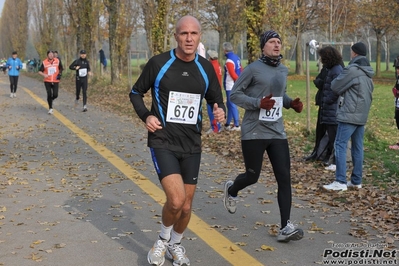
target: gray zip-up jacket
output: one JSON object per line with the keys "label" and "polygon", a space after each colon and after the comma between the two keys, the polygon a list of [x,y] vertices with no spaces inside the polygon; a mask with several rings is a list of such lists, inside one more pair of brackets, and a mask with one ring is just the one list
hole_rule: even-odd
{"label": "gray zip-up jacket", "polygon": [[286,135],[281,108],[278,109],[274,108],[270,112],[278,112],[282,116],[274,121],[263,121],[259,119],[260,113],[260,102],[262,98],[271,94],[275,97],[281,98],[283,108],[288,109],[292,100],[286,93],[286,84],[288,72],[287,67],[281,64],[276,67],[270,66],[260,61],[255,61],[246,67],[234,84],[230,98],[233,103],[245,109],[245,113],[243,119],[241,127],[241,132],[242,140],[262,139],[287,139]]}
{"label": "gray zip-up jacket", "polygon": [[367,121],[372,99],[372,94],[374,87],[372,79],[374,72],[368,60],[365,56],[357,56],[351,60],[348,66],[344,68],[340,75],[332,81],[331,86],[332,91],[338,95],[339,95],[337,114],[337,121],[357,125],[365,125]]}

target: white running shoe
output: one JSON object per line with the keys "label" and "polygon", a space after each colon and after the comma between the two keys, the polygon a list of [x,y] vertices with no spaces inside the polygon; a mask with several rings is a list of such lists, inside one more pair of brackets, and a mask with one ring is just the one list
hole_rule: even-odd
{"label": "white running shoe", "polygon": [[49,115],[53,114],[53,109],[49,109],[48,113]]}
{"label": "white running shoe", "polygon": [[185,253],[186,251],[184,247],[180,244],[174,244],[172,245],[168,245],[166,253],[166,256],[173,261],[173,266],[190,266],[190,261],[186,255]]}
{"label": "white running shoe", "polygon": [[213,129],[211,128],[204,133],[207,135],[209,135],[214,133]]}
{"label": "white running shoe", "polygon": [[357,185],[355,185],[350,181],[347,182],[347,187],[350,188],[355,188],[359,189],[363,187],[362,186],[361,184]]}
{"label": "white running shoe", "polygon": [[227,126],[223,126],[225,132],[226,131],[230,131],[231,130],[231,126],[229,125]]}
{"label": "white running shoe", "polygon": [[13,92],[13,97],[16,98],[17,97],[15,92],[14,94]]}
{"label": "white running shoe", "polygon": [[87,112],[87,107],[88,106],[84,105],[83,110],[83,112]]}
{"label": "white running shoe", "polygon": [[241,131],[241,127],[239,126],[234,126],[230,128],[230,131]]}
{"label": "white running shoe", "polygon": [[343,184],[338,182],[339,181],[334,181],[334,182],[328,185],[323,185],[323,188],[327,190],[340,191],[346,191],[347,189],[347,184]]}
{"label": "white running shoe", "polygon": [[229,195],[228,191],[229,187],[233,185],[234,182],[230,180],[226,182],[224,186],[224,195],[223,200],[224,206],[229,213],[234,214],[236,211],[236,198]]}
{"label": "white running shoe", "polygon": [[280,242],[288,242],[291,240],[298,240],[302,239],[304,234],[302,229],[298,228],[297,227],[297,226],[288,221],[286,226],[282,229],[280,229],[277,239]]}
{"label": "white running shoe", "polygon": [[11,93],[10,96],[10,98],[13,98],[13,93]]}
{"label": "white running shoe", "polygon": [[336,165],[334,164],[330,164],[329,166],[325,167],[325,170],[332,171],[334,171],[335,173],[336,169]]}
{"label": "white running shoe", "polygon": [[148,252],[147,259],[150,265],[161,266],[164,264],[165,260],[165,256],[167,245],[167,243],[159,239],[154,243],[154,244],[150,251]]}

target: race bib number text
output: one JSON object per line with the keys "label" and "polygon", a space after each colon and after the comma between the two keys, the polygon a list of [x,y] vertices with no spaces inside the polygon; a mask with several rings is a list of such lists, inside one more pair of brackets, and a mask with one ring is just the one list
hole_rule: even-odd
{"label": "race bib number text", "polygon": [[276,121],[282,117],[283,99],[282,97],[274,97],[270,98],[275,100],[275,102],[274,106],[270,110],[260,109],[259,118],[259,120],[266,121]]}
{"label": "race bib number text", "polygon": [[87,75],[87,69],[85,68],[81,69],[78,70],[79,74],[79,77],[86,77]]}
{"label": "race bib number text", "polygon": [[170,91],[169,96],[167,112],[167,122],[187,124],[197,124],[199,108],[201,101],[201,94],[193,94],[181,92]]}
{"label": "race bib number text", "polygon": [[56,73],[56,67],[49,67],[48,70],[48,75],[54,75],[52,74]]}

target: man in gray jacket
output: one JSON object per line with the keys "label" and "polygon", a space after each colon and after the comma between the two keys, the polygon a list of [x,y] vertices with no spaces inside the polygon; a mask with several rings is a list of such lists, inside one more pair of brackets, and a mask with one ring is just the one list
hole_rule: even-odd
{"label": "man in gray jacket", "polygon": [[283,119],[283,109],[292,109],[299,113],[303,110],[303,104],[299,98],[291,99],[287,94],[287,82],[288,68],[282,64],[281,59],[282,40],[277,32],[270,30],[260,35],[260,47],[263,55],[256,61],[247,66],[234,84],[231,94],[231,102],[245,109],[241,130],[241,144],[245,167],[245,172],[238,175],[234,181],[228,180],[224,186],[224,206],[229,213],[234,214],[236,210],[236,202],[239,191],[258,182],[262,168],[265,152],[267,152],[278,186],[277,199],[280,212],[280,228],[276,241],[283,242],[302,239],[304,234],[303,230],[290,221],[292,199],[290,163],[290,152]]}
{"label": "man in gray jacket", "polygon": [[[322,187],[327,190],[344,191],[348,188],[361,188],[362,178],[363,157],[364,125],[366,124],[372,100],[372,94],[374,87],[372,79],[374,72],[366,56],[367,52],[367,47],[361,42],[357,42],[351,48],[351,60],[349,64],[331,84],[331,89],[339,96],[337,114],[337,119],[338,125],[336,139],[334,144],[336,160],[336,177],[334,182],[328,185]],[[346,152],[349,139],[352,139],[351,154],[352,154],[353,168],[350,181],[346,181]]]}

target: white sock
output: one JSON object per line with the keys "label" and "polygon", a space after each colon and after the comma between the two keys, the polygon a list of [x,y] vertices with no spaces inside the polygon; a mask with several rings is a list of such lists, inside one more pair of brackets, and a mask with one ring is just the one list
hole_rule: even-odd
{"label": "white sock", "polygon": [[180,234],[176,232],[173,229],[171,233],[171,238],[169,242],[169,245],[178,244],[180,244],[183,236],[183,234]]}
{"label": "white sock", "polygon": [[162,222],[161,227],[161,231],[159,236],[163,239],[167,241],[169,241],[171,237],[171,233],[173,226],[174,225],[172,225],[168,227],[166,227]]}

